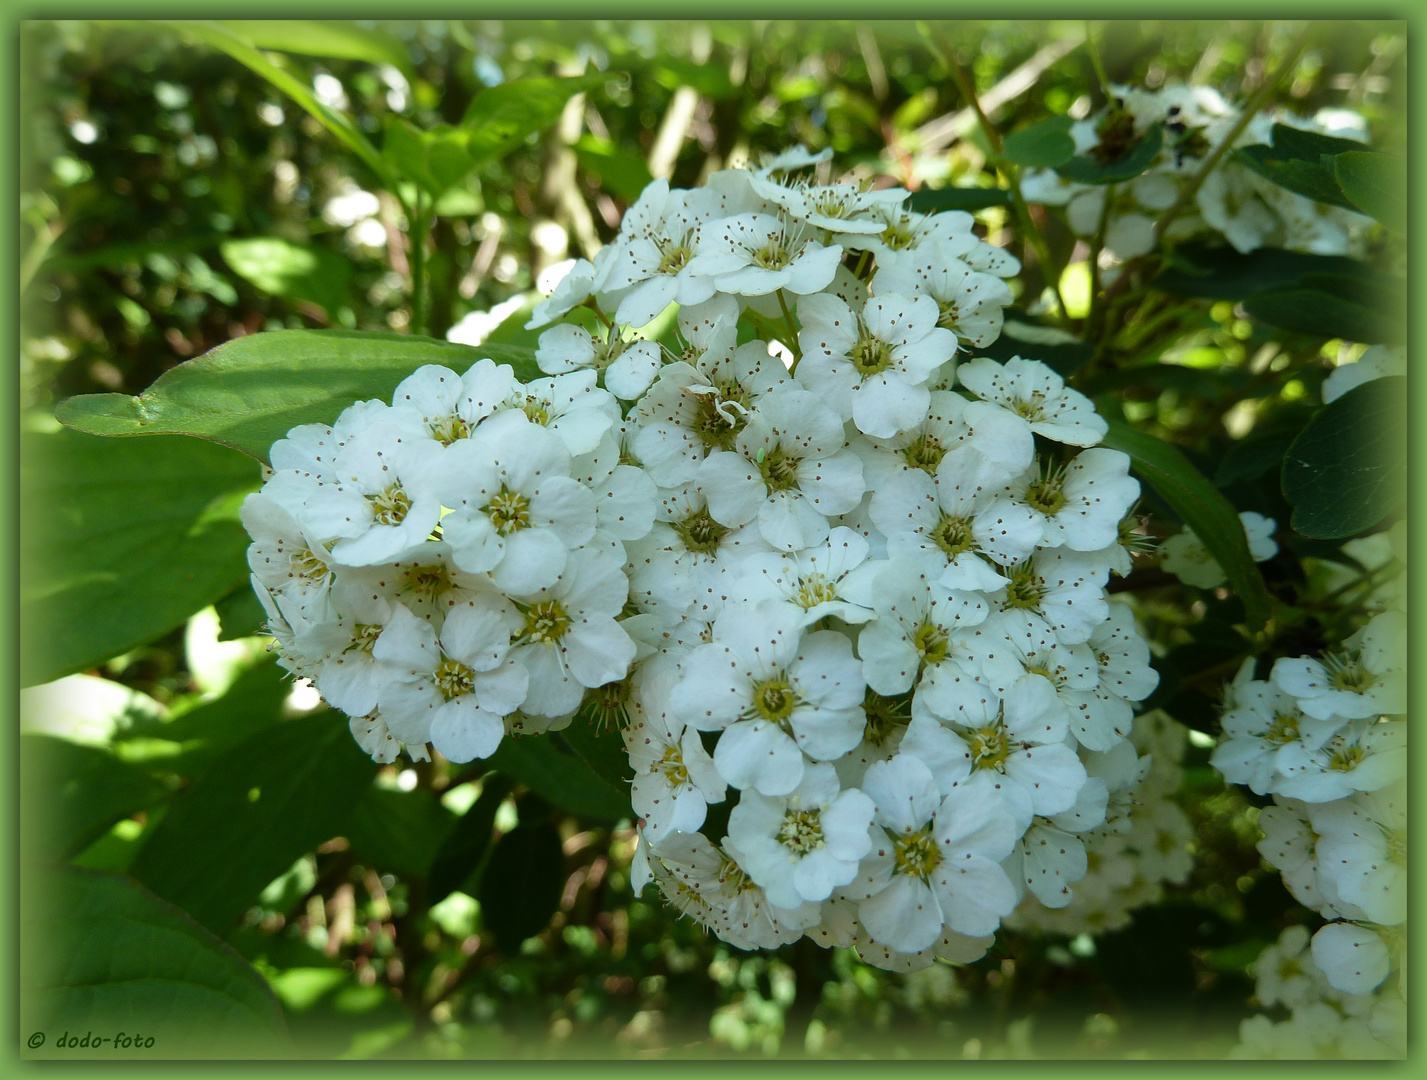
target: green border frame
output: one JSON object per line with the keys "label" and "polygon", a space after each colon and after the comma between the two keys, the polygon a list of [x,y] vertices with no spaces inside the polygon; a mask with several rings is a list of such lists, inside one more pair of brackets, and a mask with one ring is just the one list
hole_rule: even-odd
{"label": "green border frame", "polygon": [[[19,1058],[17,955],[18,693],[18,394],[13,376],[0,388],[5,428],[0,494],[6,520],[0,534],[0,553],[7,568],[0,617],[7,765],[0,773],[4,821],[0,828],[0,856],[5,871],[0,893],[0,970],[0,1005],[7,1019],[0,1061],[11,1076],[79,1075],[92,1071],[77,1063],[33,1063]],[[3,82],[3,134],[13,162],[3,179],[7,206],[18,206],[18,25],[26,20],[191,17],[194,7],[172,0],[129,6],[108,0],[63,6],[23,1],[2,15],[6,38],[5,65],[16,68]],[[1375,3],[1366,11],[1326,0],[1267,0],[1249,10],[1225,0],[1201,0],[1145,20],[1259,18],[1329,21],[1346,17],[1399,20],[1407,24],[1409,46],[1427,23],[1427,10],[1399,0]],[[1155,1062],[1154,1070],[1161,1075],[1196,1075],[1209,1071],[1247,1077],[1310,1068],[1317,1076],[1405,1074],[1424,1058],[1422,1024],[1427,1008],[1420,991],[1409,1002],[1409,1057],[1398,1064],[1355,1063],[1303,1065],[1298,1063]],[[422,5],[421,17],[670,18],[670,4],[626,1],[602,10],[568,0],[533,5],[438,2]],[[905,0],[880,17],[1065,20],[1071,13],[1062,5],[1039,2],[1005,6]],[[351,1064],[296,1061],[245,1066],[205,1062],[106,1064],[106,1068],[186,1075],[191,1072],[237,1075],[306,1076],[316,1069],[351,1068]],[[294,13],[292,6],[258,0],[221,13],[233,17],[392,17],[391,5],[311,0]],[[1418,300],[1427,299],[1419,273],[1427,232],[1422,185],[1410,187],[1409,284]],[[856,19],[867,7],[844,0],[786,0],[777,6],[777,18]],[[1409,71],[1409,177],[1421,177],[1424,80]],[[493,1075],[566,1077],[568,1061],[530,1063],[462,1062],[454,1066]],[[725,0],[679,12],[677,18],[749,19],[770,17],[767,3]],[[7,215],[0,227],[8,253],[6,302],[10,326],[20,327],[19,298],[13,284],[19,259],[17,218]],[[847,1071],[866,1067],[854,1062],[737,1062],[739,1071],[771,1076],[789,1069]],[[1427,496],[1427,470],[1410,475],[1409,519],[1414,562],[1427,546],[1418,530],[1419,508]],[[1100,0],[1073,14],[1082,19],[1144,18],[1144,6],[1120,0]],[[1420,578],[1410,580],[1409,655],[1427,660],[1423,636]],[[667,1069],[663,1062],[581,1062],[591,1076]],[[898,1062],[899,1075],[939,1075],[949,1067],[966,1069],[973,1063]],[[1421,304],[1410,308],[1409,354],[1421,356],[1424,342]],[[1035,1076],[1044,1069],[1040,1062],[979,1064],[1003,1075]],[[1410,751],[1409,782],[1421,783],[1427,738],[1417,738]],[[1409,381],[1413,416],[1427,416],[1427,378]],[[1056,1066],[1073,1074],[1093,1075],[1106,1066],[1098,1062],[1061,1062]],[[1424,453],[1423,436],[1409,425],[1409,464],[1419,463]],[[1409,804],[1417,836],[1427,824],[1427,803],[1417,798]],[[19,333],[8,338],[6,352],[11,372],[18,372]],[[727,1064],[679,1062],[676,1068],[705,1072]],[[1410,966],[1417,967],[1421,951],[1414,936],[1409,943]],[[1423,876],[1418,862],[1409,873],[1414,896]],[[1409,697],[1412,713],[1423,694],[1415,679]],[[1144,1069],[1139,1063],[1124,1062],[1120,1070]],[[391,1063],[368,1063],[365,1069],[390,1068]]]}

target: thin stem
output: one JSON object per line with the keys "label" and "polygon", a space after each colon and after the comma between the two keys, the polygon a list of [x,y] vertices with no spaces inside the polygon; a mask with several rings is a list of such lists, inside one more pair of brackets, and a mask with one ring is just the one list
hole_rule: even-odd
{"label": "thin stem", "polygon": [[780,288],[776,292],[781,311],[789,332],[789,339],[786,343],[793,354],[794,360],[791,370],[795,369],[802,356],[795,323],[785,297],[784,290]]}
{"label": "thin stem", "polygon": [[932,32],[934,48],[952,75],[969,107],[973,110],[982,131],[995,156],[997,168],[1004,178],[1011,197],[1014,210],[1023,234],[1035,252],[1047,285],[1052,291],[1057,305],[1059,320],[1064,324],[1067,320],[1066,308],[1060,289],[1060,269],[1054,265],[1048,245],[1031,215],[1020,188],[1018,167],[1005,159],[1002,139],[983,111],[974,87],[956,59],[953,48],[939,29]]}
{"label": "thin stem", "polygon": [[412,309],[411,324],[411,334],[422,335],[424,328],[424,305],[426,288],[425,245],[428,223],[423,201],[423,192],[418,188],[414,209],[410,216],[412,241],[411,264],[412,284],[411,305]]}
{"label": "thin stem", "polygon": [[859,280],[863,280],[864,271],[871,256],[871,249],[864,249],[860,257],[855,270],[855,275]]}
{"label": "thin stem", "polygon": [[1115,194],[1117,185],[1111,184],[1106,187],[1101,211],[1095,232],[1092,238],[1089,255],[1090,295],[1090,307],[1086,317],[1085,331],[1086,341],[1097,343],[1100,331],[1100,323],[1104,313],[1103,304],[1099,303],[1100,275],[1099,260],[1104,247],[1104,241],[1108,225],[1109,213]]}
{"label": "thin stem", "polygon": [[1102,92],[1107,102],[1111,101],[1113,97],[1105,68],[1093,35],[1091,22],[1086,19],[1086,44],[1090,59]]}

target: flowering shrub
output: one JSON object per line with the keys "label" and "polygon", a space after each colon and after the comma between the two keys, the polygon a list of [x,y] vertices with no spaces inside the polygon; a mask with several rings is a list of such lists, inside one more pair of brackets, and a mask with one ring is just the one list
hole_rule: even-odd
{"label": "flowering shrub", "polygon": [[[25,993],[25,1031],[74,1030],[95,986],[127,1010],[134,979],[163,983],[163,1052],[190,1055],[280,1045],[286,1019],[349,1012],[346,1053],[497,1054],[523,1000],[556,1044],[578,1031],[633,1054],[679,1046],[687,1016],[717,1050],[777,1052],[786,1033],[815,1056],[904,1009],[967,1056],[1048,1056],[1039,1021],[1090,1010],[1067,1052],[1170,1053],[1148,1030],[1161,1019],[1197,1056],[1381,1058],[1405,1054],[1406,950],[1405,203],[1402,158],[1375,147],[1383,117],[1296,88],[1319,71],[1277,34],[1252,76],[1209,84],[1123,62],[1109,81],[1092,27],[1081,40],[1097,85],[996,112],[1051,48],[983,97],[946,25],[929,22],[889,67],[860,27],[869,114],[798,112],[801,82],[766,72],[697,25],[678,64],[603,28],[550,75],[544,45],[501,53],[486,22],[416,55],[362,26],[289,28],[313,55],[368,62],[365,82],[313,69],[310,91],[264,49],[290,48],[272,24],[191,22],[176,28],[307,110],[302,139],[325,132],[352,157],[308,176],[284,142],[272,199],[317,200],[303,221],[219,241],[223,264],[289,320],[226,320],[216,349],[170,325],[163,340],[197,355],[132,388],[92,363],[90,380],[137,393],[78,394],[28,422],[26,598],[22,775],[56,822],[24,833],[24,858],[55,896]],[[187,289],[239,300],[194,242],[184,258],[119,246],[174,286],[161,305],[124,269],[117,309],[136,328]],[[192,165],[239,157],[239,143],[193,136],[186,87],[160,81],[153,92]],[[145,675],[145,643],[183,625],[180,667]],[[623,63],[668,100],[658,134],[618,74]],[[68,285],[86,256],[40,271],[59,228],[37,239],[24,271]],[[67,130],[86,147],[104,138],[100,124],[76,119]],[[276,129],[287,113],[264,97],[254,115]],[[801,119],[765,124],[775,100]]]}

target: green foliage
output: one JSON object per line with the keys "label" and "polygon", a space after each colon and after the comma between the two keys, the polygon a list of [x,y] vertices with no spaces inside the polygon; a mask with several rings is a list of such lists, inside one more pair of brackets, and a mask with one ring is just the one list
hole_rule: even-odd
{"label": "green foliage", "polygon": [[513,785],[503,777],[496,775],[486,778],[480,795],[448,832],[429,867],[427,901],[434,905],[458,888],[472,895],[478,890],[471,882],[478,882],[477,871],[491,843],[493,826],[501,803],[509,795]]}
{"label": "green foliage", "polygon": [[1359,209],[1342,191],[1335,174],[1334,156],[1340,153],[1361,150],[1362,143],[1300,130],[1276,123],[1272,131],[1272,146],[1256,145],[1238,148],[1232,152],[1234,158],[1280,186],[1316,201],[1353,210]]}
{"label": "green foliage", "polygon": [[1246,618],[1251,629],[1261,628],[1270,617],[1270,599],[1261,574],[1249,551],[1243,527],[1234,508],[1219,490],[1172,445],[1114,421],[1102,445],[1127,453],[1133,461],[1133,471],[1152,487],[1200,538],[1225,572],[1244,606]]}
{"label": "green foliage", "polygon": [[34,811],[21,835],[25,860],[65,859],[77,854],[119,821],[154,804],[170,790],[165,785],[106,750],[43,735],[22,735],[19,740],[20,756],[21,797]]}
{"label": "green foliage", "polygon": [[21,442],[22,557],[27,565],[20,596],[22,625],[21,682],[27,686],[89,667],[166,632],[247,579],[243,555],[249,542],[236,513],[243,494],[259,485],[253,462],[224,448],[173,438],[119,444],[66,430],[50,434],[24,433]]}
{"label": "green foliage", "polygon": [[1334,157],[1334,176],[1344,194],[1355,207],[1368,214],[1396,233],[1406,233],[1407,185],[1406,163],[1404,159],[1383,153],[1362,151],[1347,151]]}
{"label": "green foliage", "polygon": [[310,56],[347,59],[394,66],[410,78],[415,74],[408,50],[389,34],[359,27],[350,22],[295,20],[222,20],[219,25],[259,49],[276,50]]}
{"label": "green foliage", "polygon": [[289,1052],[287,1032],[277,1000],[260,975],[238,955],[182,911],[120,876],[73,869],[56,869],[34,880],[23,931],[28,945],[22,970],[22,1030],[48,1033],[47,1055],[68,1060],[76,1051],[54,1047],[63,1033],[109,1038],[110,1043],[77,1051],[91,1058],[133,1058],[136,1050],[113,1045],[118,1033],[154,1038],[151,1046],[136,1052],[146,1058],[263,1057]]}
{"label": "green foliage", "polygon": [[314,716],[274,724],[221,755],[194,784],[174,800],[171,809],[146,842],[132,869],[138,880],[215,931],[225,930],[250,906],[265,886],[303,853],[341,833],[355,803],[372,778],[375,766],[352,740],[344,716],[326,710]]}
{"label": "green foliage", "polygon": [[80,430],[103,435],[188,434],[237,449],[264,461],[272,444],[300,423],[332,423],[343,408],[355,401],[390,396],[399,382],[423,364],[443,364],[463,372],[478,358],[487,357],[515,365],[522,378],[538,377],[530,354],[524,349],[491,347],[476,351],[462,345],[411,336],[335,331],[281,331],[238,338],[195,360],[171,369],[138,398],[117,394],[90,395],[72,399],[56,410],[59,420]]}
{"label": "green foliage", "polygon": [[1175,248],[1165,261],[1165,267],[1154,279],[1154,288],[1178,296],[1218,300],[1245,300],[1259,293],[1296,286],[1311,277],[1366,278],[1376,273],[1368,263],[1342,256],[1325,256],[1268,247],[1260,248],[1245,254],[1225,245],[1213,246],[1200,242],[1190,242]]}
{"label": "green foliage", "polygon": [[949,210],[975,211],[993,206],[1011,206],[1011,193],[1006,189],[973,187],[961,188],[945,187],[935,189],[925,188],[913,193],[907,201],[908,208],[918,213],[927,214]]}
{"label": "green foliage", "polygon": [[1283,491],[1293,505],[1292,527],[1304,536],[1330,539],[1352,536],[1375,525],[1401,506],[1405,497],[1407,462],[1401,451],[1406,441],[1407,378],[1393,375],[1359,385],[1324,407],[1292,442],[1283,461]]}
{"label": "green foliage", "polygon": [[486,925],[491,929],[502,951],[513,952],[522,941],[542,931],[558,909],[565,878],[562,845],[558,831],[547,819],[522,822],[497,840],[481,878],[478,896]]}
{"label": "green foliage", "polygon": [[238,276],[271,295],[315,303],[332,315],[345,303],[351,268],[349,261],[324,248],[293,244],[274,236],[224,241],[220,246],[223,259]]}
{"label": "green foliage", "polygon": [[1163,147],[1163,127],[1155,123],[1144,134],[1129,152],[1120,158],[1105,162],[1092,155],[1076,155],[1057,167],[1056,171],[1066,179],[1081,183],[1101,185],[1121,182],[1135,178],[1145,172],[1154,162]]}
{"label": "green foliage", "polygon": [[345,835],[357,856],[378,871],[392,873],[408,879],[423,880],[428,877],[437,852],[458,820],[429,790],[402,791],[370,785],[359,796],[345,827]]}
{"label": "green foliage", "polygon": [[1074,121],[1069,116],[1053,116],[1029,126],[1006,137],[1003,143],[1003,156],[1012,163],[1028,167],[1057,167],[1069,162],[1075,154],[1075,144],[1069,133]]}
{"label": "green foliage", "polygon": [[1303,287],[1264,290],[1249,297],[1244,302],[1245,311],[1257,318],[1274,326],[1327,338],[1339,338],[1353,342],[1374,343],[1400,340],[1405,328],[1400,318],[1391,309],[1392,295],[1358,279],[1317,276],[1306,279]]}
{"label": "green foliage", "polygon": [[593,771],[558,733],[547,737],[506,738],[487,762],[491,767],[528,787],[554,804],[593,821],[612,824],[632,816],[627,786],[617,786]]}
{"label": "green foliage", "polygon": [[468,151],[475,165],[484,166],[498,160],[530,136],[550,126],[557,120],[571,96],[603,84],[607,77],[597,74],[568,78],[529,78],[485,89],[476,96],[461,121],[461,126],[469,132]]}

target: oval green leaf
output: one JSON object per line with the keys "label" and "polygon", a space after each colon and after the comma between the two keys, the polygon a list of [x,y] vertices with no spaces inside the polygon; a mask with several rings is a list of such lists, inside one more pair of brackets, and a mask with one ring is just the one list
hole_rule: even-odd
{"label": "oval green leaf", "polygon": [[494,345],[477,348],[411,335],[339,330],[290,330],[256,334],[236,339],[167,371],[139,397],[117,394],[84,395],[62,402],[55,413],[63,424],[98,435],[186,434],[232,447],[265,462],[271,445],[299,423],[332,423],[343,409],[357,400],[389,398],[402,379],[424,364],[442,364],[462,374],[481,357],[512,364],[524,381],[542,376],[529,349]]}
{"label": "oval green leaf", "polygon": [[[183,912],[126,878],[108,873],[67,868],[51,871],[32,884],[22,912],[21,1031],[46,1033],[46,1043],[29,1055],[72,1060],[78,1054],[90,1059],[218,1058],[284,1056],[291,1051],[281,1008],[262,976],[229,947]],[[144,1048],[114,1046],[115,1035],[143,1036]],[[88,1039],[85,1048],[71,1049],[56,1045],[62,1036]]]}
{"label": "oval green leaf", "polygon": [[1055,169],[1065,179],[1081,183],[1101,185],[1125,181],[1141,175],[1152,165],[1163,147],[1163,129],[1158,123],[1149,128],[1130,152],[1118,160],[1106,163],[1091,155],[1079,155],[1072,157]]}
{"label": "oval green leaf", "polygon": [[163,634],[247,580],[245,553],[249,540],[237,517],[242,494],[257,487],[260,478],[253,462],[234,451],[189,440],[166,438],[119,444],[64,430],[50,434],[26,433],[21,438],[21,680],[26,686],[84,669]]}
{"label": "oval green leaf", "polygon": [[601,73],[570,78],[538,77],[517,80],[482,90],[471,103],[460,125],[469,132],[468,151],[475,164],[483,166],[500,158],[520,144],[530,135],[547,129],[558,120],[568,100],[575,94],[602,85],[609,77]]}
{"label": "oval green leaf", "polygon": [[1219,490],[1172,445],[1160,439],[1134,429],[1119,421],[1111,420],[1103,445],[1129,454],[1136,473],[1153,488],[1200,538],[1224,571],[1244,605],[1247,622],[1253,631],[1263,626],[1270,616],[1271,600],[1261,574],[1249,550],[1246,534],[1237,512]]}
{"label": "oval green leaf", "polygon": [[478,896],[485,925],[493,932],[500,947],[506,953],[514,952],[523,940],[544,930],[558,909],[566,876],[565,859],[558,830],[548,820],[521,823],[497,841],[481,879]]}
{"label": "oval green leaf", "polygon": [[332,316],[345,303],[351,263],[337,253],[321,247],[294,244],[277,237],[255,237],[224,241],[220,246],[221,255],[233,272],[258,288],[274,296],[315,303]]}
{"label": "oval green leaf", "polygon": [[1004,138],[1002,157],[1020,166],[1045,168],[1059,166],[1069,161],[1075,155],[1075,143],[1069,133],[1073,123],[1072,117],[1059,115],[1044,119]]}
{"label": "oval green leaf", "polygon": [[1334,539],[1352,536],[1377,524],[1400,507],[1405,499],[1407,464],[1406,415],[1408,393],[1406,376],[1388,376],[1357,386],[1320,410],[1289,447],[1282,470],[1283,492],[1293,506],[1292,527],[1303,535],[1319,539]]}
{"label": "oval green leaf", "polygon": [[1394,232],[1406,233],[1407,177],[1405,160],[1390,154],[1366,151],[1349,151],[1334,157],[1334,174],[1343,192],[1355,206]]}

